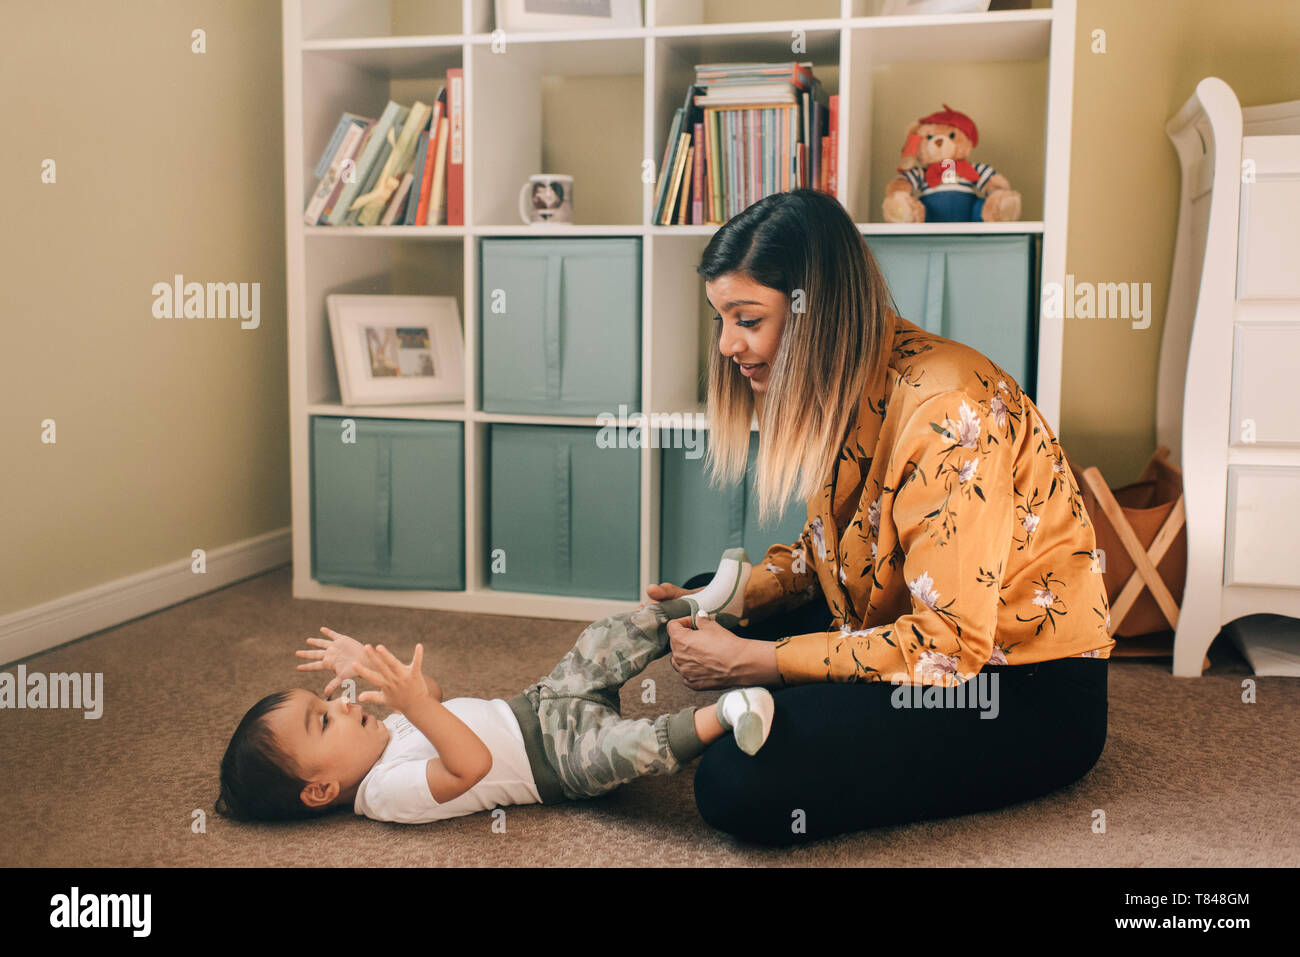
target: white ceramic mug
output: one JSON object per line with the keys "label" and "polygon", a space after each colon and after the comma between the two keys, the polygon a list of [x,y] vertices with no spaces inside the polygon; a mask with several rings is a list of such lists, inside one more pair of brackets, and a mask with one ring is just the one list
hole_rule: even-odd
{"label": "white ceramic mug", "polygon": [[573,179],[572,175],[539,173],[531,176],[521,189],[519,196],[519,208],[522,221],[526,224],[557,223],[573,223]]}

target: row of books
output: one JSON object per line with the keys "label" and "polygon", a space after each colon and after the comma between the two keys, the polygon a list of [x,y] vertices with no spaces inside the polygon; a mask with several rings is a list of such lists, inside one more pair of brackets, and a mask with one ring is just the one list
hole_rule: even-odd
{"label": "row of books", "polygon": [[820,83],[813,73],[811,61],[781,63],[720,63],[695,65],[695,80],[674,116],[660,170],[653,222],[660,225],[721,224],[768,194],[809,186],[834,195],[838,176],[838,94],[822,100]]}
{"label": "row of books", "polygon": [[446,83],[432,106],[417,101],[409,108],[390,100],[378,120],[344,112],[316,166],[317,185],[305,208],[304,222],[309,225],[464,225],[464,159],[465,125],[463,69],[448,69]]}

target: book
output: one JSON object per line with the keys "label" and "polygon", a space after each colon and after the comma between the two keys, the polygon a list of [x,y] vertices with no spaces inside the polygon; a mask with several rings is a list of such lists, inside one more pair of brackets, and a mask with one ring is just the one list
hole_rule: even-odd
{"label": "book", "polygon": [[375,119],[345,112],[341,117],[332,135],[315,168],[315,176],[319,180],[325,177],[337,154],[339,146],[350,128],[356,125],[364,126],[368,123],[373,123]]}
{"label": "book", "polygon": [[[432,193],[434,172],[438,156],[445,154],[445,146],[440,144],[439,133],[442,122],[446,117],[446,89],[444,85],[435,103],[429,134],[430,141],[423,168],[423,177],[419,205],[416,214],[415,224],[421,226],[428,225],[428,211]],[[434,206],[435,220],[438,207]]]}
{"label": "book", "polygon": [[394,128],[390,127],[386,136],[386,142],[381,144],[372,164],[369,172],[353,200],[351,207],[347,209],[343,221],[343,225],[357,225],[360,212],[366,201],[365,197],[372,193],[383,171],[387,164],[396,140],[396,133]]}
{"label": "book", "polygon": [[414,177],[412,173],[408,170],[402,177],[398,186],[393,192],[380,220],[379,225],[388,226],[394,223],[399,212],[404,210],[409,196]]}
{"label": "book", "polygon": [[695,96],[693,102],[699,106],[764,103],[794,102],[798,94],[797,88],[791,84],[759,84],[730,87],[720,89],[710,88],[706,94]]}
{"label": "book", "polygon": [[694,147],[688,139],[683,163],[682,180],[680,188],[680,196],[676,221],[677,225],[685,225],[688,221],[687,211],[692,177]]}
{"label": "book", "polygon": [[714,109],[706,109],[704,113],[706,133],[706,169],[709,181],[708,208],[708,224],[721,224],[719,196],[720,192],[719,163],[718,111]]}
{"label": "book", "polygon": [[731,114],[732,130],[730,145],[733,152],[730,164],[732,175],[731,215],[733,216],[744,207],[745,183],[744,142],[744,111],[738,110]]}
{"label": "book", "polygon": [[402,225],[414,225],[424,178],[424,170],[430,132],[426,130],[420,133],[414,162],[412,166],[413,181],[403,216]]}
{"label": "book", "polygon": [[810,122],[811,134],[810,147],[811,151],[810,186],[815,189],[821,189],[821,168],[822,164],[821,147],[822,142],[821,123],[823,106],[813,97],[810,104],[811,108],[811,118]]}
{"label": "book", "polygon": [[705,205],[703,197],[704,174],[705,158],[704,127],[702,122],[695,122],[694,127],[694,164],[692,174],[692,193],[690,222],[694,225],[699,225],[703,223],[705,214],[704,209]]}
{"label": "book", "polygon": [[656,192],[656,200],[652,220],[656,225],[660,222],[670,186],[671,172],[674,167],[677,146],[685,114],[683,108],[677,108],[667,138],[664,155],[659,174]]}
{"label": "book", "polygon": [[314,175],[318,181],[324,177],[343,137],[350,125],[346,111],[336,125],[326,146],[314,168]]}
{"label": "book", "polygon": [[679,134],[674,166],[671,176],[668,198],[662,215],[658,221],[659,225],[671,225],[684,172],[689,133],[683,132]]}
{"label": "book", "polygon": [[723,223],[736,214],[736,112],[729,108],[723,115]]}
{"label": "book", "polygon": [[318,220],[318,224],[326,225],[340,195],[347,184],[357,180],[356,168],[359,156],[363,153],[377,123],[372,121],[365,126],[359,142],[355,146],[349,156],[345,158],[340,168],[340,174],[331,194],[326,202]]}
{"label": "book", "polygon": [[830,154],[829,175],[829,192],[833,195],[838,195],[838,152],[839,94],[833,94],[828,99],[828,104],[830,131],[829,150]]}
{"label": "book", "polygon": [[751,84],[762,81],[773,82],[779,79],[802,89],[812,84],[813,78],[811,61],[789,61],[784,63],[776,62],[695,64],[696,83],[707,87]]}
{"label": "book", "polygon": [[429,105],[417,100],[410,109],[407,119],[387,161],[382,168],[370,199],[360,211],[357,221],[359,225],[367,226],[377,224],[386,211],[390,199],[400,183],[401,177],[410,170],[419,136],[428,121],[431,111]]}
{"label": "book", "polygon": [[[803,103],[803,111],[802,115],[803,125],[803,137],[800,141],[803,145],[803,152],[809,150],[809,145],[813,140],[813,103],[811,103],[810,95],[805,92],[802,97]],[[806,163],[802,167],[800,175],[800,187],[809,185],[809,178],[810,166]],[[809,155],[806,161],[810,161],[814,158]]]}
{"label": "book", "polygon": [[329,199],[334,192],[344,167],[344,163],[351,157],[363,137],[366,127],[365,123],[356,123],[349,121],[347,130],[336,145],[335,153],[331,158],[326,172],[322,177],[307,205],[304,215],[304,222],[308,225],[317,225]]}
{"label": "book", "polygon": [[[682,151],[689,148],[695,122],[702,118],[702,109],[693,105],[693,98],[699,88],[694,83],[687,87],[681,107],[675,111],[672,127],[669,132],[654,214],[651,221],[655,223],[671,224],[675,217],[675,203],[668,195],[673,185],[674,171],[681,172]],[[683,133],[686,138],[686,146],[681,145]]]}
{"label": "book", "polygon": [[394,123],[404,120],[409,110],[390,100],[373,129],[365,148],[355,164],[353,181],[345,184],[329,216],[328,225],[342,225],[348,213],[350,205],[361,190],[382,147],[388,142],[387,135]]}
{"label": "book", "polygon": [[449,225],[464,226],[464,165],[465,143],[464,77],[463,68],[452,68],[447,70],[447,109],[449,118],[447,167],[446,178],[447,212],[445,223]]}
{"label": "book", "polygon": [[[675,112],[662,158],[652,222],[661,225],[677,222],[720,224],[772,193],[810,186],[834,193],[831,167],[838,144],[830,118],[830,105],[818,99],[819,82],[812,72],[812,63],[699,64],[682,108]],[[682,170],[683,152],[687,153],[686,170]]]}
{"label": "book", "polygon": [[447,172],[449,168],[448,158],[450,135],[450,119],[444,116],[440,121],[437,148],[435,153],[429,206],[427,208],[427,221],[429,225],[442,225],[447,224],[449,197],[447,190]]}
{"label": "book", "polygon": [[738,149],[738,200],[736,206],[738,213],[748,206],[750,193],[749,132],[749,110],[741,109],[737,113],[738,137],[737,141]]}

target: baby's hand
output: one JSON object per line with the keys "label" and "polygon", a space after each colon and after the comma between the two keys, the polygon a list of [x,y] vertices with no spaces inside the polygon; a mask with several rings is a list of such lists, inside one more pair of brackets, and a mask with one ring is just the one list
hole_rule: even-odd
{"label": "baby's hand", "polygon": [[297,657],[311,659],[311,663],[297,666],[298,671],[333,670],[336,676],[325,686],[322,696],[328,698],[345,679],[356,676],[355,664],[364,660],[364,645],[352,638],[323,627],[319,630],[328,638],[309,637],[306,642],[324,650],[319,651],[299,650],[295,652]]}
{"label": "baby's hand", "polygon": [[379,691],[365,691],[357,697],[360,702],[373,702],[406,713],[424,701],[433,700],[422,673],[423,645],[417,643],[410,666],[404,665],[382,645],[375,647],[364,645],[364,661],[355,665],[357,674],[377,687]]}

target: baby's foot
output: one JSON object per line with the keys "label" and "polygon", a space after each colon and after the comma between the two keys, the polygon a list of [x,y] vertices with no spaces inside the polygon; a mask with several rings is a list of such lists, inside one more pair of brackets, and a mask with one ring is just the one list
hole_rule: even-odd
{"label": "baby's foot", "polygon": [[732,729],[738,745],[746,754],[753,755],[763,746],[769,735],[774,713],[774,699],[767,689],[760,687],[750,687],[727,692],[718,701],[715,708],[716,716],[724,728]]}
{"label": "baby's foot", "polygon": [[752,566],[743,547],[724,550],[718,569],[710,583],[698,592],[683,597],[692,605],[692,626],[697,625],[697,616],[702,612],[715,619],[724,627],[734,628],[744,616],[744,594]]}

